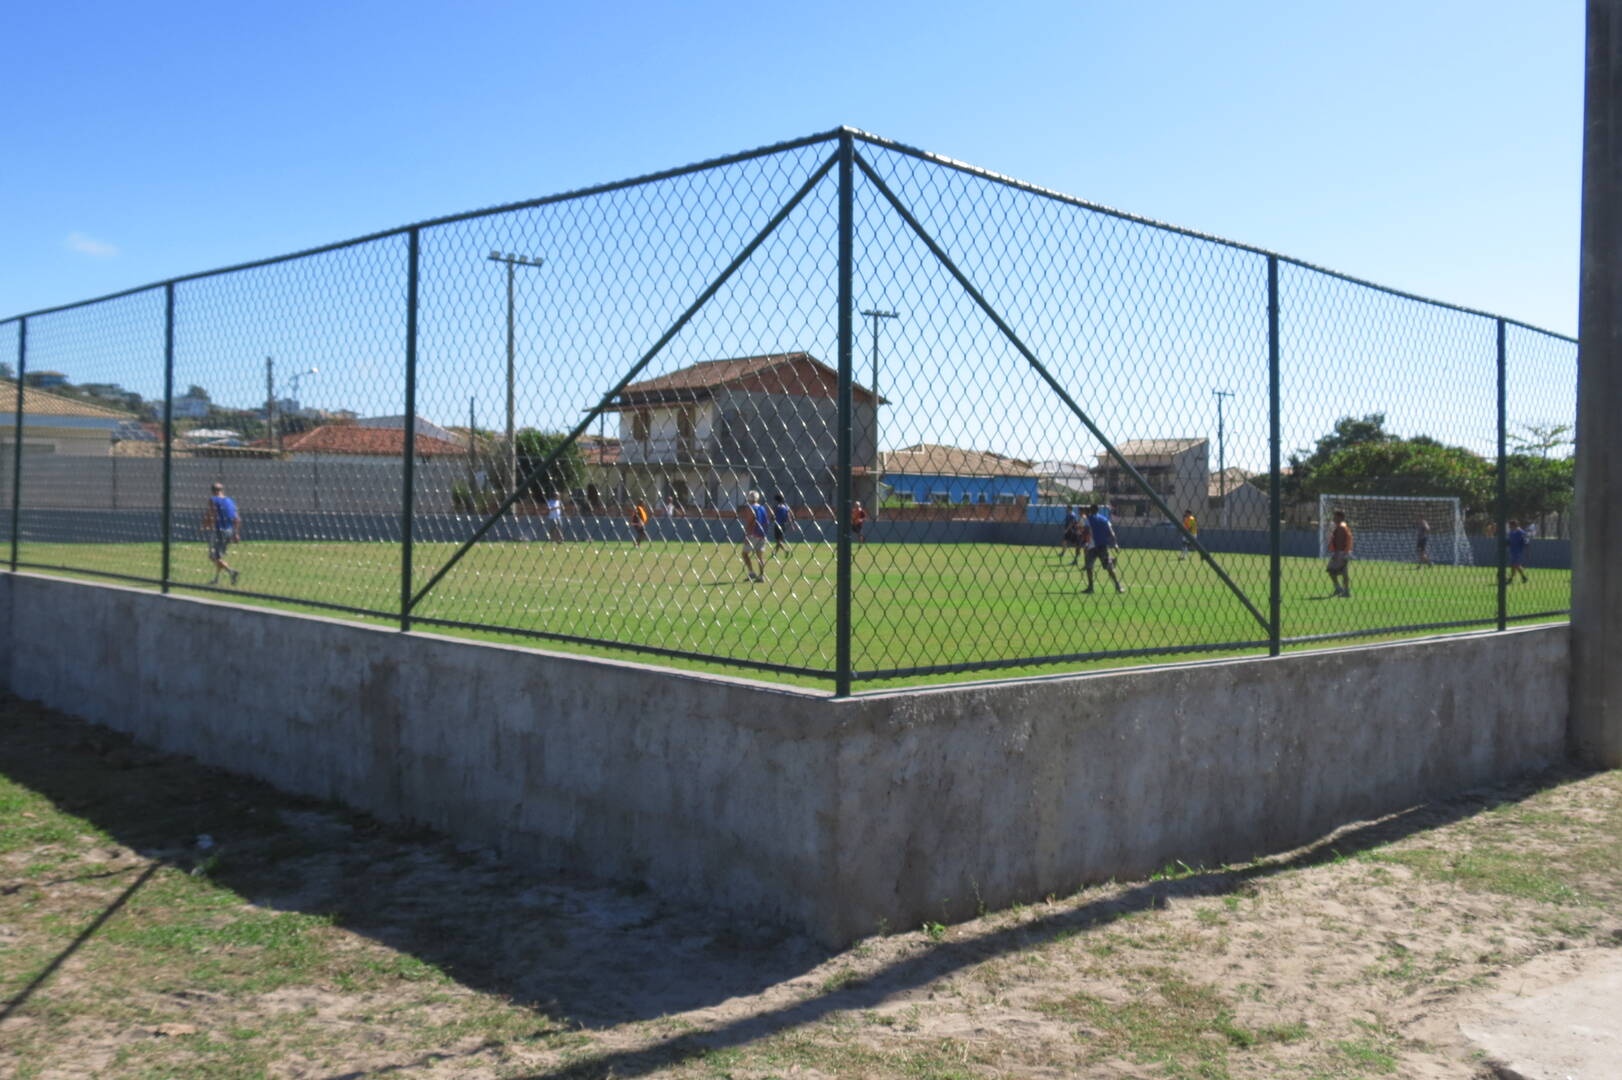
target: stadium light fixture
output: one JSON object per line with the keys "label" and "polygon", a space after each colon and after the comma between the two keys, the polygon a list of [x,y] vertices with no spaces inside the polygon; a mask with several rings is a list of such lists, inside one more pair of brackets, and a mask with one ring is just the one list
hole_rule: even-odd
{"label": "stadium light fixture", "polygon": [[1218,432],[1219,466],[1218,471],[1219,493],[1219,524],[1226,528],[1228,517],[1228,510],[1226,501],[1225,436],[1224,413],[1223,407],[1225,399],[1236,396],[1230,391],[1213,389],[1212,393],[1216,397],[1218,413]]}
{"label": "stadium light fixture", "polygon": [[884,319],[900,319],[899,312],[881,309],[864,309],[859,314],[872,319],[872,375],[870,387],[873,397],[874,428],[873,437],[873,462],[871,471],[873,489],[869,497],[871,516],[876,520],[878,516],[880,463],[877,424],[879,397],[878,385],[879,379],[879,322]]}
{"label": "stadium light fixture", "polygon": [[539,257],[507,252],[492,251],[487,259],[505,265],[507,290],[506,325],[506,408],[507,490],[511,492],[517,482],[517,459],[515,437],[515,402],[514,269],[518,265],[540,267],[544,261]]}

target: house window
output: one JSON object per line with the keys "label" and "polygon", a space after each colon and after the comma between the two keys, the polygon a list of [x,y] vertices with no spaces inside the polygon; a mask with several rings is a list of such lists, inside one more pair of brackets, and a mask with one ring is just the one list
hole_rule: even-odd
{"label": "house window", "polygon": [[637,411],[632,414],[631,423],[631,432],[633,440],[643,442],[649,440],[650,428],[650,420],[649,413],[645,411]]}

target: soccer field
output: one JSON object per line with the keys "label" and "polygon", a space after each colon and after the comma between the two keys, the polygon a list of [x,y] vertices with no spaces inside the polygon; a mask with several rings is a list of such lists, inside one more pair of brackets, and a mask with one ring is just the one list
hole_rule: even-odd
{"label": "soccer field", "polygon": [[[1205,564],[1170,551],[1126,550],[1120,557],[1121,595],[1100,572],[1095,593],[1083,596],[1084,575],[1051,547],[974,544],[875,543],[854,548],[851,655],[858,674],[1138,650],[1187,650],[1197,655],[1256,652],[1236,645],[1266,641],[1266,630]],[[478,626],[426,629],[500,640],[503,628],[730,658],[781,670],[767,676],[805,684],[808,671],[831,671],[835,662],[836,561],[832,545],[800,544],[770,559],[764,584],[747,581],[736,544],[607,541],[478,544],[417,607],[413,617]],[[1492,567],[1416,569],[1411,563],[1354,562],[1351,599],[1331,599],[1328,579],[1317,559],[1285,559],[1282,574],[1281,625],[1284,638],[1367,632],[1370,640],[1398,628],[1496,619],[1496,591]],[[387,542],[326,542],[251,542],[233,546],[229,559],[242,571],[239,602],[262,606],[339,605],[385,613],[399,609],[401,547]],[[23,544],[21,562],[157,579],[162,555],[158,544]],[[1570,572],[1531,568],[1531,581],[1507,589],[1510,618],[1564,611],[1570,604]],[[1268,559],[1264,556],[1217,555],[1222,567],[1265,616],[1268,608]],[[213,575],[203,543],[176,543],[172,553],[172,583],[178,590],[208,584]],[[417,544],[413,579],[420,588],[456,549],[450,544]],[[1023,670],[1068,670],[1175,658],[1159,652],[1137,661],[1116,656]],[[629,656],[606,645],[526,639],[537,647]],[[903,683],[973,678],[971,673],[900,676]],[[681,667],[715,668],[703,661],[678,661]]]}

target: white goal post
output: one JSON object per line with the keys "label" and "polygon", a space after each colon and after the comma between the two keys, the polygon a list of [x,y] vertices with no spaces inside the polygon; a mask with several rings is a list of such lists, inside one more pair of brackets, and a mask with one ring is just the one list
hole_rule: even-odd
{"label": "white goal post", "polygon": [[1364,561],[1373,560],[1416,563],[1421,521],[1429,525],[1428,557],[1435,564],[1475,566],[1472,547],[1466,534],[1461,501],[1456,497],[1432,497],[1322,494],[1319,499],[1319,557],[1327,557],[1333,510],[1344,510],[1354,536],[1353,558]]}

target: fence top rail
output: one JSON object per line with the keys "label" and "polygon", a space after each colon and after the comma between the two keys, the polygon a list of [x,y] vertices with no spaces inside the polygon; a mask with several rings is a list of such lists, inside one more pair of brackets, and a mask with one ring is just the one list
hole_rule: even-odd
{"label": "fence top rail", "polygon": [[273,265],[404,235],[419,230],[485,217],[595,196],[692,174],[836,140],[843,129],[836,129],[634,177],[481,209],[451,214],[298,251],[174,277],[91,298],[23,313],[0,319],[0,327],[24,319],[61,312],[196,280]]}
{"label": "fence top rail", "polygon": [[258,268],[371,243],[423,229],[609,193],[831,141],[847,134],[864,143],[922,160],[1016,190],[1136,224],[1253,254],[1397,297],[1465,314],[1498,321],[1576,345],[1577,338],[1504,316],[1400,290],[1265,249],[1098,204],[843,124],[827,131],[621,180],[506,204],[442,216],[312,248],[166,279],[95,297],[18,314],[0,320],[0,327],[29,318],[57,313],[195,280]]}
{"label": "fence top rail", "polygon": [[859,130],[849,129],[858,141],[919,159],[1023,192],[1136,224],[1253,254],[1401,298],[1466,314],[1496,320],[1533,332],[1576,344],[1577,338],[1511,318],[1386,286],[1263,248],[1109,207],[880,136]]}

